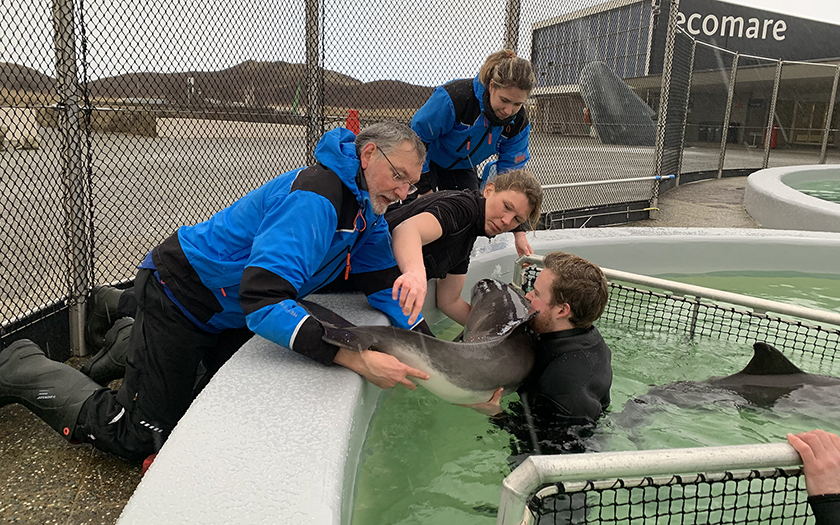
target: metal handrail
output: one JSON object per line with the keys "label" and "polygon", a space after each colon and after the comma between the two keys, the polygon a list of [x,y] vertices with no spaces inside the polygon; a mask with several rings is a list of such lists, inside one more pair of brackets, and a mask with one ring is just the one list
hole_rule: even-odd
{"label": "metal handrail", "polygon": [[[788,304],[776,301],[770,300],[698,286],[617,270],[601,267],[607,278],[666,290],[684,296],[695,296],[747,307],[758,313],[772,312],[825,323],[840,327],[840,313]],[[543,257],[538,255],[522,256],[515,262],[520,269],[525,264],[543,264]],[[522,285],[522,271],[517,271],[514,275],[514,284]]]}
{"label": "metal handrail", "polygon": [[663,176],[658,175],[654,176],[640,177],[630,178],[587,181],[568,183],[563,183],[542,185],[542,190],[551,189],[555,189],[576,187],[593,186],[609,184],[633,182],[646,181],[657,181],[674,179],[676,175],[665,175]]}

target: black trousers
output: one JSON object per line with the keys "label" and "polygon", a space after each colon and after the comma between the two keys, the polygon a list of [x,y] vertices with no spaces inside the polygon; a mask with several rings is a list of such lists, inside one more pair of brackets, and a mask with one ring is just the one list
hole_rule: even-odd
{"label": "black trousers", "polygon": [[93,444],[97,448],[133,460],[142,460],[149,455],[158,451],[193,400],[197,369],[202,360],[212,376],[253,334],[246,328],[228,330],[218,334],[210,333],[196,327],[167,296],[161,284],[151,270],[139,270],[135,282],[134,290],[137,306],[128,355],[125,378],[118,392],[104,389],[91,396],[82,407],[74,437]]}
{"label": "black trousers", "polygon": [[462,190],[466,189],[475,190],[479,189],[480,182],[476,168],[456,169],[445,169],[437,165],[433,162],[429,162],[429,171],[422,173],[420,180],[417,185],[418,189],[418,194],[422,194],[426,193],[430,190],[436,191],[441,190]]}

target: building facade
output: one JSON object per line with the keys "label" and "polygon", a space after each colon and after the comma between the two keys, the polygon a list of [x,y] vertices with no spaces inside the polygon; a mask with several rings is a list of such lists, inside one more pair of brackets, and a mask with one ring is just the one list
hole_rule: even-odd
{"label": "building facade", "polygon": [[[693,63],[688,55],[675,52],[672,71],[691,69],[691,90],[687,111],[685,139],[690,143],[720,142],[729,88],[729,79],[735,54],[739,53],[734,97],[729,120],[728,141],[751,145],[761,142],[768,118],[778,60],[808,62],[812,64],[784,64],[775,115],[779,129],[779,145],[817,144],[821,142],[827,118],[836,128],[837,112],[827,115],[836,68],[824,66],[840,63],[840,26],[714,0],[681,0],[677,21],[685,41],[692,39],[710,44],[696,46]],[[583,136],[594,133],[588,122],[580,86],[581,71],[591,62],[602,62],[653,109],[657,111],[667,36],[669,5],[667,0],[613,0],[534,24],[532,30],[532,58],[538,82],[535,91],[534,127],[544,132]]]}

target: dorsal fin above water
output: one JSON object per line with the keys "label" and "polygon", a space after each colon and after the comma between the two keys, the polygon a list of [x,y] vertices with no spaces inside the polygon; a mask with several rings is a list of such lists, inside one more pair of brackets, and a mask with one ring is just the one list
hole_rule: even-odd
{"label": "dorsal fin above water", "polygon": [[753,357],[746,367],[740,372],[741,374],[758,375],[778,375],[803,373],[803,371],[796,366],[789,360],[778,350],[769,344],[762,342],[757,342],[753,344],[754,353]]}

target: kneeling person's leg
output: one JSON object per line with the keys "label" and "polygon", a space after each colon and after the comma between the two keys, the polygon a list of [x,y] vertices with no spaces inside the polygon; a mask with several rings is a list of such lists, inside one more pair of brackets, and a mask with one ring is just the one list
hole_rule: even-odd
{"label": "kneeling person's leg", "polygon": [[197,368],[207,349],[214,347],[218,335],[200,330],[184,316],[178,307],[168,299],[162,286],[150,271],[143,278],[138,274],[136,290],[139,307],[131,335],[125,378],[118,392],[100,392],[85,403],[78,423],[86,439],[98,448],[132,459],[141,459],[158,451],[192,401]]}

